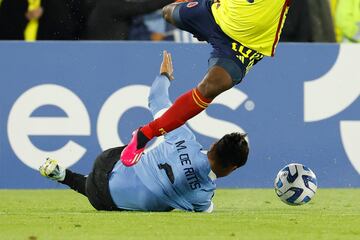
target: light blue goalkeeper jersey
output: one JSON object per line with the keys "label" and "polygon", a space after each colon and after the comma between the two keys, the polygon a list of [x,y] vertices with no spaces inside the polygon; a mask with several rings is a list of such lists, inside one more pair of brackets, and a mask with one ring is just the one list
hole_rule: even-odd
{"label": "light blue goalkeeper jersey", "polygon": [[[119,161],[115,166],[109,177],[109,186],[111,195],[116,205],[121,209],[149,211],[169,211],[175,208],[190,211],[206,211],[212,208],[212,199],[216,185],[209,176],[211,170],[206,153],[202,152],[202,147],[196,140],[195,136],[187,126],[183,126],[168,133],[164,137],[164,141],[154,148],[143,155],[138,163],[132,167],[126,167]],[[169,80],[163,76],[159,76],[155,80],[151,88],[149,99],[149,106],[153,116],[160,113],[171,106],[168,94]]]}

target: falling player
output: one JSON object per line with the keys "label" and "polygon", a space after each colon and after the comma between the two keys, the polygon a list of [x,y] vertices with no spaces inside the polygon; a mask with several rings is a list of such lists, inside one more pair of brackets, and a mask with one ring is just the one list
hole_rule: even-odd
{"label": "falling player", "polygon": [[[124,147],[118,147],[107,150],[100,154],[95,161],[92,172],[87,176],[82,175],[61,167],[56,160],[48,159],[40,168],[40,173],[44,176],[57,181],[68,186],[87,197],[94,208],[98,210],[127,210],[150,211],[169,211],[175,208],[188,211],[205,212],[211,212],[213,208],[212,198],[215,190],[214,178],[226,176],[246,163],[249,150],[244,134],[236,133],[227,134],[213,144],[207,153],[202,151],[202,147],[197,141],[193,133],[187,126],[183,126],[165,135],[162,143],[153,149],[142,155],[140,163],[130,168],[123,165],[119,159]],[[163,113],[171,104],[168,94],[168,88],[173,77],[173,69],[170,55],[165,51],[159,75],[152,84],[149,97],[149,107],[154,117]]]}

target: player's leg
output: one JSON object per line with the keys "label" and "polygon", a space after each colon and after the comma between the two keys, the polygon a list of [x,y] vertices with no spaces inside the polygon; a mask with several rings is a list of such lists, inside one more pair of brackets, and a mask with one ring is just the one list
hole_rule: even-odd
{"label": "player's leg", "polygon": [[182,125],[188,120],[195,116],[207,108],[213,99],[220,94],[233,86],[233,82],[231,77],[226,70],[218,66],[213,66],[208,71],[203,80],[199,83],[197,87],[178,97],[170,108],[161,116],[143,127],[141,131],[150,139],[156,136],[160,136],[177,128]]}
{"label": "player's leg", "polygon": [[162,9],[163,17],[167,22],[179,28],[182,26],[178,26],[179,24],[178,25],[173,17],[173,15],[174,9],[180,4],[184,4],[182,3],[172,3],[168,5],[167,5]]}
{"label": "player's leg", "polygon": [[86,194],[91,204],[95,209],[100,210],[106,210],[108,211],[119,210],[113,201],[110,194],[109,185],[109,176],[115,165],[118,161],[121,153],[124,147],[118,147],[109,149],[100,154],[96,159],[94,163],[92,171],[89,175],[86,180],[85,188]]}
{"label": "player's leg", "polygon": [[[188,120],[206,109],[211,102],[217,95],[233,86],[233,83],[228,73],[220,67],[216,66],[210,68],[208,73],[199,85],[180,96],[168,110],[159,118],[142,127],[133,133],[133,138],[123,152],[121,159],[126,166],[130,166],[136,163],[139,157],[143,151],[148,141],[154,137],[162,135],[175,129],[181,126]],[[163,8],[164,16],[166,20],[172,23],[176,26],[182,29],[190,32],[200,39],[204,40],[208,40],[212,34],[212,27],[208,24],[212,25],[215,23],[209,9],[210,2],[206,0],[199,0],[199,2],[195,2],[171,4]]]}
{"label": "player's leg", "polygon": [[98,210],[119,210],[113,202],[109,191],[108,180],[109,174],[117,162],[124,147],[118,147],[116,148],[108,149],[99,155],[95,161],[92,171],[87,177],[83,175],[73,172],[60,166],[57,161],[49,158],[46,161],[39,169],[40,174],[50,179],[66,185],[87,197],[94,208]]}
{"label": "player's leg", "polygon": [[203,79],[197,86],[197,88],[202,95],[203,96],[208,99],[213,99],[220,94],[225,91],[233,87],[233,82],[232,78],[226,69],[225,70],[222,66],[214,65],[209,69],[207,73]]}
{"label": "player's leg", "polygon": [[233,86],[233,80],[227,71],[220,66],[216,66],[211,67],[206,75],[196,88],[189,91],[178,97],[171,107],[160,117],[151,122],[134,132],[134,136],[129,144],[131,148],[129,149],[130,154],[124,151],[127,155],[123,154],[121,157],[122,162],[127,166],[130,166],[136,163],[148,141],[154,137],[160,136],[177,128],[184,124],[188,120],[195,116],[207,108],[213,99],[221,93],[229,89]]}
{"label": "player's leg", "polygon": [[192,33],[198,40],[203,41],[207,41],[209,36],[211,33],[209,29],[207,24],[212,16],[208,10],[209,0],[198,0],[198,1],[190,2],[183,1],[181,2],[177,2],[167,5],[163,9],[163,18],[169,23],[182,30]]}
{"label": "player's leg", "polygon": [[68,186],[72,189],[84,195],[84,196],[88,196],[86,195],[85,186],[87,177],[84,175],[73,172],[67,169],[66,170],[65,178],[63,181],[59,181],[59,182]]}
{"label": "player's leg", "polygon": [[233,80],[227,71],[223,68],[219,66],[212,66],[204,78],[197,87],[185,93],[176,99],[172,106],[160,117],[151,122],[134,132],[133,138],[129,144],[130,148],[128,146],[129,153],[123,152],[127,154],[122,154],[121,159],[126,166],[130,166],[136,163],[147,143],[149,141],[154,137],[160,136],[177,128],[184,124],[188,120],[195,116],[207,108],[214,98],[221,93],[229,89],[233,86]]}
{"label": "player's leg", "polygon": [[72,189],[86,196],[85,189],[86,177],[83,175],[76,173],[73,172],[67,169],[65,169],[58,164],[57,160],[51,159],[48,158],[45,163],[41,166],[40,166],[39,170],[41,174],[42,175],[52,180],[58,181],[60,183],[64,184],[68,186]]}

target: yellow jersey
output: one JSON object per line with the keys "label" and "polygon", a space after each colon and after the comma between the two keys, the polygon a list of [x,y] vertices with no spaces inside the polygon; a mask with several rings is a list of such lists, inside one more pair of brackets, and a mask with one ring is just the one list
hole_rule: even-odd
{"label": "yellow jersey", "polygon": [[220,0],[219,2],[215,2],[211,7],[212,13],[216,22],[225,34],[247,47],[267,56],[273,56],[280,37],[281,32],[291,0]]}

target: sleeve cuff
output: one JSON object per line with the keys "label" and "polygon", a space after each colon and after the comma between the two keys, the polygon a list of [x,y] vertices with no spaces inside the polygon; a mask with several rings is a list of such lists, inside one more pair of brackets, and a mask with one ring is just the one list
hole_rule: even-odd
{"label": "sleeve cuff", "polygon": [[208,209],[203,212],[209,213],[212,213],[214,209],[214,205],[212,201],[211,202],[211,203]]}

